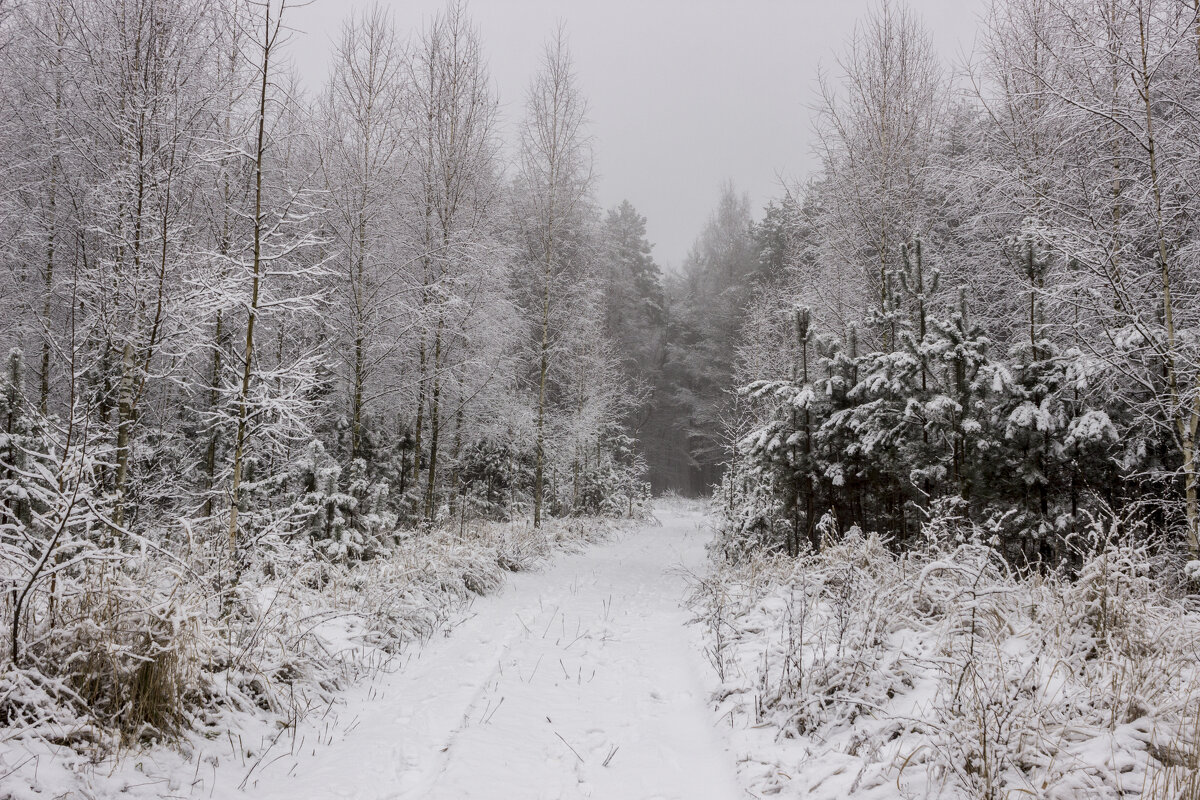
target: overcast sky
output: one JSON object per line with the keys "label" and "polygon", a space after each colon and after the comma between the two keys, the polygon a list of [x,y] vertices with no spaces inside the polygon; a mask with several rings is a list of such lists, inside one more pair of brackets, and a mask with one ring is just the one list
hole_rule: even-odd
{"label": "overcast sky", "polygon": [[[581,86],[588,99],[599,174],[597,198],[605,208],[628,198],[648,219],[648,232],[660,265],[678,266],[713,208],[721,182],[727,178],[749,194],[756,209],[779,192],[779,176],[789,180],[807,174],[813,165],[810,105],[814,102],[817,65],[830,65],[870,0],[473,0],[467,8],[480,29],[508,131],[522,118],[525,87],[536,68],[541,47],[558,20],[565,20]],[[367,5],[370,0],[315,0],[308,6],[290,10],[289,24],[298,31],[291,45],[293,58],[307,86],[315,88],[325,81],[332,44],[349,9]],[[944,57],[955,60],[972,46],[982,0],[910,0],[923,17]],[[444,6],[443,0],[385,0],[402,32],[414,31]]]}

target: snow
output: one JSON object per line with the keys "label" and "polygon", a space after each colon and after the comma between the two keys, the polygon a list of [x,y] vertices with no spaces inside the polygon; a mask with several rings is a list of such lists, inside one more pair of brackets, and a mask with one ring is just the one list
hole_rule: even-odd
{"label": "snow", "polygon": [[716,697],[731,726],[730,742],[739,754],[739,774],[750,795],[829,800],[910,797],[966,798],[1031,796],[1068,799],[1178,796],[1152,787],[1194,782],[1200,755],[1198,712],[1200,618],[1187,603],[1173,599],[1150,576],[1143,544],[1112,545],[1085,559],[1072,581],[1053,574],[1018,575],[982,545],[936,546],[894,554],[876,537],[848,536],[817,554],[794,559],[762,554],[739,565],[720,564],[696,590],[696,609],[708,632],[709,648],[722,674]]}
{"label": "snow", "polygon": [[[707,568],[701,508],[677,502],[657,505],[658,523],[629,529],[581,552],[560,556],[540,571],[515,573],[497,593],[477,599],[441,634],[411,652],[404,664],[352,686],[337,703],[309,714],[295,725],[234,730],[221,739],[192,741],[189,757],[163,749],[128,754],[116,764],[98,768],[87,790],[72,795],[71,772],[82,766],[61,754],[43,752],[37,787],[0,784],[0,797],[34,798],[65,797],[251,797],[266,800],[466,798],[629,798],[699,800],[743,797],[719,712],[709,701],[716,680],[701,651],[701,632],[683,606],[691,574]],[[7,774],[22,754],[0,748],[0,776]]]}
{"label": "snow", "polygon": [[358,715],[352,731],[298,763],[287,758],[263,771],[246,788],[259,798],[614,798],[731,798],[739,795],[734,770],[708,705],[706,668],[681,603],[687,584],[682,570],[699,568],[704,558],[699,512],[676,507],[662,510],[662,527],[645,527],[580,554],[564,557],[543,572],[516,575],[498,596],[481,600],[447,636],[430,643],[410,665],[362,691],[342,713]]}
{"label": "snow", "polygon": [[1119,433],[1107,413],[1102,410],[1089,410],[1070,423],[1066,442],[1068,446],[1085,445],[1106,441],[1117,441],[1120,437]]}
{"label": "snow", "polygon": [[[559,799],[718,800],[741,797],[863,798],[974,796],[984,775],[1007,791],[1056,798],[1146,796],[1138,787],[1186,779],[1195,747],[1188,727],[1200,680],[1194,656],[1200,625],[1193,611],[1160,598],[1137,547],[1108,549],[1084,563],[1075,581],[1014,576],[981,544],[937,546],[897,556],[875,538],[853,533],[818,556],[761,559],[741,565],[712,564],[704,553],[709,534],[700,506],[660,501],[657,522],[629,528],[583,550],[559,555],[538,571],[513,573],[501,588],[461,609],[441,632],[296,721],[230,714],[219,737],[191,736],[180,751],[160,746],[87,765],[87,754],[35,740],[0,739],[0,799],[179,797],[384,800]],[[362,646],[344,620],[329,620],[318,634],[328,647]],[[0,681],[0,692],[30,691],[11,674]],[[687,625],[698,613],[705,625]]]}

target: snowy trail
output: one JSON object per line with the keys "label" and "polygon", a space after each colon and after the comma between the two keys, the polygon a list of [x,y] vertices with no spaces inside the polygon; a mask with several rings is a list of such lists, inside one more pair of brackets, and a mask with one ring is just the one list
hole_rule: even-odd
{"label": "snowy trail", "polygon": [[662,526],[646,526],[579,554],[561,557],[541,572],[514,575],[500,594],[479,600],[466,620],[422,649],[418,659],[351,698],[349,713],[358,717],[345,735],[297,761],[271,765],[246,789],[257,798],[301,798],[547,800],[563,798],[721,800],[740,796],[734,765],[706,699],[704,680],[707,668],[680,602],[687,588],[681,570],[702,567],[704,538],[699,511],[673,505],[657,509]]}

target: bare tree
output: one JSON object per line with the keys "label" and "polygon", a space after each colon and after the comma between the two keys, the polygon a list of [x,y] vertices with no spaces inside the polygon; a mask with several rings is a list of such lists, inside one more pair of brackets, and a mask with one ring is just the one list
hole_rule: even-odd
{"label": "bare tree", "polygon": [[[313,380],[314,357],[301,346],[298,357],[288,358],[284,346],[285,329],[312,310],[320,295],[313,282],[323,274],[323,264],[306,260],[303,254],[321,244],[314,217],[321,210],[313,206],[304,188],[286,185],[282,171],[291,155],[286,151],[289,86],[272,83],[274,63],[284,42],[283,18],[288,0],[268,0],[261,5],[261,31],[252,51],[258,62],[254,143],[249,153],[253,185],[249,249],[235,252],[228,261],[229,284],[224,290],[232,292],[245,316],[242,351],[237,356],[237,381],[231,388],[233,441],[229,496],[228,548],[232,559],[238,554],[239,518],[244,470],[250,451],[252,434],[268,435],[268,427],[273,421],[286,437],[288,430],[304,429],[307,410],[302,400]],[[260,346],[255,338],[261,324],[270,321],[265,315],[277,317],[275,331],[278,338],[273,360],[263,356],[271,351]],[[273,170],[267,156],[277,147],[278,166]],[[270,185],[268,175],[273,171],[283,185]],[[272,113],[271,105],[280,103],[279,113]],[[277,130],[271,131],[272,121],[278,122]]]}
{"label": "bare tree", "polygon": [[880,311],[887,306],[887,272],[895,268],[899,245],[914,233],[925,233],[932,223],[926,169],[930,163],[937,132],[943,120],[946,83],[929,34],[915,13],[896,0],[882,0],[855,29],[847,48],[837,63],[840,75],[822,73],[818,123],[819,149],[826,166],[830,258],[859,267],[866,291],[872,291]]}
{"label": "bare tree", "polygon": [[539,317],[540,341],[537,346],[537,424],[534,487],[534,526],[541,525],[543,506],[548,381],[554,354],[552,315],[566,294],[567,265],[564,257],[568,236],[576,226],[588,200],[593,176],[591,142],[586,134],[587,104],[577,85],[564,27],[560,26],[545,47],[541,67],[527,92],[525,120],[521,129],[518,189],[529,211],[522,221],[531,250],[530,257],[540,266]]}
{"label": "bare tree", "polygon": [[344,25],[328,89],[322,101],[323,132],[320,156],[339,254],[335,296],[341,313],[335,318],[347,373],[350,428],[349,456],[352,460],[360,455],[363,427],[373,389],[368,385],[403,337],[395,310],[405,299],[399,295],[398,194],[404,175],[406,153],[403,146],[407,84],[405,55],[395,35],[391,19],[378,5],[368,12],[355,13]]}
{"label": "bare tree", "polygon": [[427,417],[429,429],[423,509],[426,519],[435,517],[444,407],[444,382],[464,354],[463,326],[473,311],[487,267],[481,247],[494,235],[494,219],[499,193],[496,128],[497,102],[484,61],[479,35],[467,16],[464,3],[456,0],[426,28],[411,61],[412,107],[409,145],[412,174],[410,197],[412,211],[410,229],[414,230],[421,270],[418,292],[418,365],[420,376],[416,413],[417,457],[414,464],[414,478],[419,474],[423,427]]}

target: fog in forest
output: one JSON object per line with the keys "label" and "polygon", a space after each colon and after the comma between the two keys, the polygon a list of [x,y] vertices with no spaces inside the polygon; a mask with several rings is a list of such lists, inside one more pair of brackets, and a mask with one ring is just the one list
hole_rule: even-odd
{"label": "fog in forest", "polygon": [[[579,83],[587,97],[597,173],[596,200],[605,209],[628,199],[647,219],[647,233],[659,265],[678,270],[711,210],[722,182],[732,180],[757,209],[781,192],[785,183],[801,180],[821,164],[813,127],[818,67],[836,68],[837,52],[870,4],[867,0],[836,2],[761,0],[675,0],[596,2],[587,1],[505,0],[470,4],[469,11],[487,46],[487,65],[499,97],[503,126],[511,132],[521,118],[529,75],[535,71],[546,32],[565,21]],[[339,28],[348,9],[368,8],[369,1],[315,3],[296,8],[290,24],[296,31],[289,53],[306,87],[317,87],[326,80]],[[950,63],[973,49],[983,0],[919,0],[909,5],[923,17],[938,52]],[[400,25],[414,27],[443,8],[440,0],[383,3]]]}
{"label": "fog in forest", "polygon": [[655,1],[0,0],[0,355],[0,797],[689,797],[1200,799],[1200,0]]}

